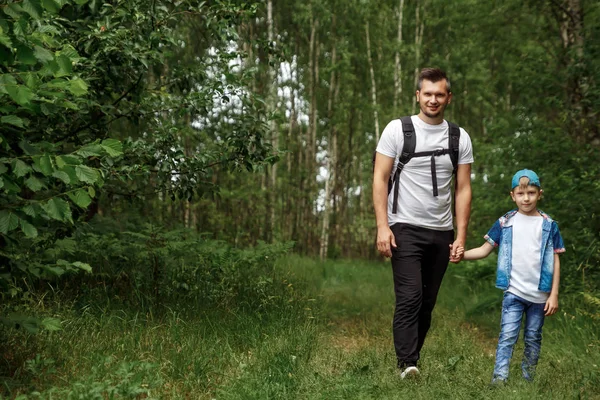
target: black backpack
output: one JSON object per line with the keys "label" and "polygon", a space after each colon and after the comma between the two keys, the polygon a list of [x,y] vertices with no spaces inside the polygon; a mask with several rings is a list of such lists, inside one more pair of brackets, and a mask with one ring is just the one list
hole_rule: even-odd
{"label": "black backpack", "polygon": [[[388,183],[388,197],[393,187],[394,191],[393,206],[392,213],[396,215],[398,201],[399,179],[401,173],[405,165],[414,157],[431,157],[431,170],[433,190],[433,196],[437,198],[438,192],[435,157],[449,154],[453,165],[453,175],[456,175],[458,165],[460,132],[459,126],[449,121],[449,143],[447,149],[440,149],[431,151],[415,152],[416,141],[414,127],[410,116],[406,116],[401,118],[404,137],[403,147],[396,170],[390,176]],[[372,160],[375,161],[375,153]]]}

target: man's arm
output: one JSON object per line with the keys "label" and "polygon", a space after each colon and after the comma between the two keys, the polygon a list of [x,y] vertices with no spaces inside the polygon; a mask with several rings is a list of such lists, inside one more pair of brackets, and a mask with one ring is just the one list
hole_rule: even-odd
{"label": "man's arm", "polygon": [[392,257],[391,247],[396,247],[395,238],[388,224],[387,208],[388,200],[388,182],[394,162],[394,158],[386,156],[380,153],[376,153],[373,182],[373,199],[377,228],[377,249],[384,257]]}
{"label": "man's arm", "polygon": [[466,240],[468,224],[470,216],[472,195],[471,186],[471,164],[459,164],[457,170],[456,178],[455,201],[455,213],[457,234],[451,250],[451,257],[456,258],[457,254],[456,254],[458,247],[464,247]]}

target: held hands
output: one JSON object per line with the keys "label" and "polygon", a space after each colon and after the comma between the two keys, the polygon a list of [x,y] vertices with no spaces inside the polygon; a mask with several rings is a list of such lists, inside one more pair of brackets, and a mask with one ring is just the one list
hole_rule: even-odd
{"label": "held hands", "polygon": [[544,309],[545,313],[545,316],[550,316],[554,314],[558,311],[558,296],[556,295],[552,295],[552,293],[546,302]]}
{"label": "held hands", "polygon": [[462,259],[464,255],[464,246],[461,245],[456,242],[453,242],[455,243],[449,245],[450,249],[450,262],[455,263],[459,263]]}
{"label": "held hands", "polygon": [[389,227],[385,226],[385,227],[378,228],[377,239],[377,249],[382,256],[387,257],[391,257],[392,253],[391,248],[396,248],[395,238],[393,233]]}

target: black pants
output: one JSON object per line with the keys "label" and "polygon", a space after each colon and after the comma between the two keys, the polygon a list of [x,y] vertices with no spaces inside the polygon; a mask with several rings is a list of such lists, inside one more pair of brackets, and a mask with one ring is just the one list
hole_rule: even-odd
{"label": "black pants", "polygon": [[393,251],[392,264],[396,302],[393,323],[394,344],[399,366],[410,365],[415,365],[420,356],[420,352],[431,324],[431,317],[440,287],[449,262],[449,245],[454,241],[454,231],[439,231],[398,223],[390,227],[394,233],[397,247]]}

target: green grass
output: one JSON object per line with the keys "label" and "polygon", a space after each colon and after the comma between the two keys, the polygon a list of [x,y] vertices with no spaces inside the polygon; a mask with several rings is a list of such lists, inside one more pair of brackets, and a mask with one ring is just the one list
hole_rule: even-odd
{"label": "green grass", "polygon": [[0,392],[6,397],[58,399],[68,398],[117,398],[190,399],[567,399],[600,399],[600,347],[597,326],[565,304],[563,314],[547,319],[537,380],[529,385],[522,380],[518,370],[522,346],[516,347],[509,384],[504,388],[488,388],[493,367],[499,308],[494,303],[502,294],[483,278],[476,284],[459,276],[465,271],[453,266],[444,282],[434,317],[433,325],[422,353],[421,377],[414,381],[401,381],[397,373],[391,333],[393,291],[390,264],[335,261],[322,263],[298,257],[289,257],[278,261],[276,278],[289,282],[291,295],[286,306],[273,307],[268,311],[204,309],[200,306],[168,311],[156,316],[125,310],[62,307],[63,330],[34,336],[4,332],[3,353],[13,367]]}

